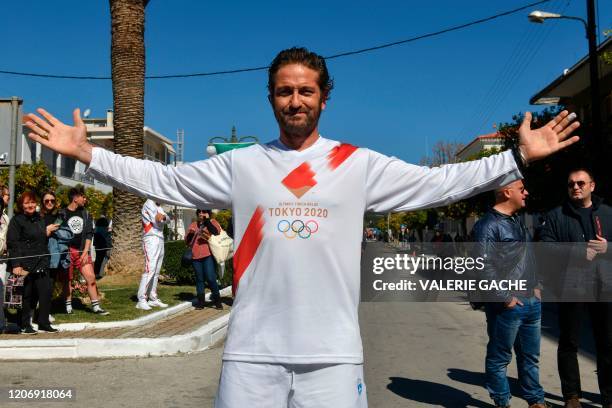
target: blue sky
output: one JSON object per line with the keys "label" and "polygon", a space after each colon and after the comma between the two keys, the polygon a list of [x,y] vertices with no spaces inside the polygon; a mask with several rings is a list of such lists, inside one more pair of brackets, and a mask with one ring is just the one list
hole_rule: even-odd
{"label": "blue sky", "polygon": [[[416,163],[437,140],[467,142],[477,135],[491,132],[495,123],[509,121],[516,112],[538,109],[528,104],[529,98],[588,52],[582,24],[572,21],[549,21],[542,25],[527,22],[528,10],[455,32],[373,52],[332,60],[327,63],[337,85],[321,121],[320,131],[324,136],[363,146]],[[301,44],[325,56],[400,40],[486,17],[525,5],[531,1],[358,1],[260,2],[243,1],[225,2],[177,0],[151,0],[147,9],[146,38],[148,75],[214,71],[267,65],[279,50]],[[0,8],[0,36],[2,40],[0,70],[79,75],[110,75],[110,20],[107,0],[3,2]],[[231,75],[188,79],[148,80],[146,84],[145,123],[174,141],[177,128],[185,129],[185,160],[190,161],[205,158],[206,143],[212,136],[228,135],[233,124],[241,135],[256,135],[264,142],[278,137],[278,130],[266,98],[266,72],[254,72]],[[0,74],[0,96],[22,96],[27,112],[42,106],[67,121],[73,107],[91,108],[93,117],[101,117],[112,104],[111,81],[83,81],[28,78]],[[584,0],[554,0],[534,8],[587,18]],[[603,30],[612,28],[612,2],[598,0],[600,42]]]}

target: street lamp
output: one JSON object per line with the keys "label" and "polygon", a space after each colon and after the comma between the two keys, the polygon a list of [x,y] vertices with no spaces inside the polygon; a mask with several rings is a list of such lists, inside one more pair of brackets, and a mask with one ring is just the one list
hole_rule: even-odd
{"label": "street lamp", "polygon": [[218,137],[214,137],[210,139],[207,147],[206,151],[209,156],[213,156],[217,154],[220,154],[233,149],[246,147],[254,144],[258,143],[258,139],[254,136],[245,136],[238,138],[236,135],[236,129],[233,125],[230,138]]}
{"label": "street lamp", "polygon": [[604,155],[596,158],[596,162],[602,165],[601,157],[606,158],[607,144],[604,140],[604,135],[602,134],[600,101],[599,98],[600,94],[596,34],[595,5],[595,0],[586,0],[587,10],[587,22],[582,18],[573,16],[569,16],[537,10],[532,12],[528,15],[529,21],[537,23],[542,23],[547,19],[563,19],[576,20],[582,22],[585,27],[589,50],[588,62],[589,60],[590,75],[591,107],[592,137],[591,142],[596,155]]}
{"label": "street lamp", "polygon": [[588,32],[588,26],[587,22],[583,19],[579,17],[569,16],[565,16],[560,14],[547,12],[538,10],[531,12],[528,16],[529,22],[539,23],[543,23],[547,19],[565,19],[581,21]]}

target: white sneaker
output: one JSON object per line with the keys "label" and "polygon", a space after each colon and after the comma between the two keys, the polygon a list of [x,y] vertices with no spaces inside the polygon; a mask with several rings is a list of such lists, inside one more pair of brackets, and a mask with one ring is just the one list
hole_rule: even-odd
{"label": "white sneaker", "polygon": [[139,301],[136,306],[137,309],[144,310],[150,310],[152,309],[148,304],[146,301]]}
{"label": "white sneaker", "polygon": [[168,307],[168,304],[164,303],[159,299],[153,299],[155,300],[150,300],[146,303],[151,307],[155,307],[166,308]]}

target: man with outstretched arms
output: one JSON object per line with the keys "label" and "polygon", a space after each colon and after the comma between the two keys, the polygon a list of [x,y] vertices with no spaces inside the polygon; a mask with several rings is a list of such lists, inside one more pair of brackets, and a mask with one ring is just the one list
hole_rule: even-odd
{"label": "man with outstretched arms", "polygon": [[143,250],[145,258],[145,268],[141,280],[138,292],[138,301],[136,308],[143,310],[151,310],[152,307],[157,307],[166,308],[168,305],[161,301],[158,297],[156,289],[164,255],[164,237],[163,232],[164,226],[167,220],[167,216],[160,204],[148,198],[142,209],[143,241]]}
{"label": "man with outstretched arms", "polygon": [[332,83],[323,58],[303,48],[293,48],[279,52],[269,68],[268,98],[279,126],[279,138],[271,142],[225,153],[206,160],[174,167],[117,155],[88,143],[79,111],[74,111],[74,127],[64,124],[42,109],[26,118],[32,139],[56,151],[90,164],[88,173],[112,185],[168,203],[198,208],[232,208],[236,249],[234,259],[234,283],[237,290],[228,330],[216,407],[363,407],[367,405],[363,373],[363,355],[357,314],[360,290],[360,245],[364,211],[406,211],[444,205],[483,191],[497,188],[521,177],[518,161],[527,163],[547,156],[578,140],[577,136],[565,140],[578,125],[564,111],[541,129],[531,130],[529,113],[520,128],[520,150],[506,152],[480,160],[434,168],[420,167],[362,148],[324,138],[318,133],[318,119],[330,95]]}

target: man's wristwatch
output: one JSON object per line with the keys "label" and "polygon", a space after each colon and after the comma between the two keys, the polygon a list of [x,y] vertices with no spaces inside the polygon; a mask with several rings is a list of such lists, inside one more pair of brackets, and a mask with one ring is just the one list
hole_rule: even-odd
{"label": "man's wristwatch", "polygon": [[521,173],[524,174],[524,171],[529,165],[522,152],[518,146],[514,146],[511,150],[514,158]]}

